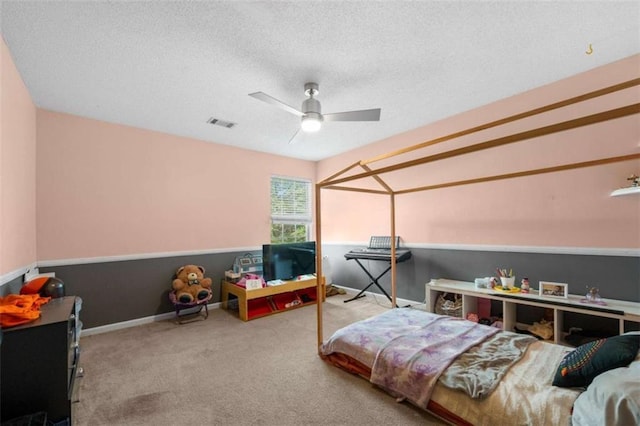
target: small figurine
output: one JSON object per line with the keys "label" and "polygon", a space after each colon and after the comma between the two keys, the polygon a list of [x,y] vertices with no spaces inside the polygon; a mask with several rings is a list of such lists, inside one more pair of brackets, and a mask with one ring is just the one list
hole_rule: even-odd
{"label": "small figurine", "polygon": [[500,285],[499,282],[498,278],[495,277],[491,277],[489,285],[490,288],[492,289]]}
{"label": "small figurine", "polygon": [[591,303],[601,305],[606,305],[606,302],[604,302],[599,294],[599,289],[595,287],[591,287],[587,286],[586,287],[588,290],[586,296],[585,294],[585,298],[580,300],[583,303]]}
{"label": "small figurine", "polygon": [[596,302],[600,300],[601,298],[599,294],[599,289],[595,287],[590,288],[587,286],[588,291],[586,295],[586,297],[587,301],[592,302]]}
{"label": "small figurine", "polygon": [[521,292],[524,293],[529,293],[530,289],[529,281],[528,278],[523,278],[521,281]]}

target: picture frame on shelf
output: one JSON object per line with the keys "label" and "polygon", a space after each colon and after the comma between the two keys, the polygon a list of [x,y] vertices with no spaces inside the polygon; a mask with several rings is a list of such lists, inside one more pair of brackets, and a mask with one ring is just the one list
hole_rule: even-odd
{"label": "picture frame on shelf", "polygon": [[539,297],[559,298],[568,299],[568,284],[564,283],[541,281],[539,283]]}

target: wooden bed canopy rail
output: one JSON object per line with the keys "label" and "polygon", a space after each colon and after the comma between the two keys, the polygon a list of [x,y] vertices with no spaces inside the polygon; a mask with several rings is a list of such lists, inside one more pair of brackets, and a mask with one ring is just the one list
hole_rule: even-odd
{"label": "wooden bed canopy rail", "polygon": [[[369,164],[488,129],[623,90],[640,85],[640,77],[561,101],[430,140],[369,159],[356,162],[316,184],[315,201],[316,225],[316,270],[318,276],[322,276],[321,190],[326,189],[359,192],[382,195],[388,195],[390,199],[390,217],[391,259],[395,258],[395,195],[478,183],[536,175],[639,159],[640,153],[612,157],[496,175],[395,190],[382,179],[380,175],[432,162],[481,151],[563,131],[603,122],[640,113],[640,102],[573,119],[454,149],[378,168],[372,169]],[[372,177],[383,189],[373,189],[343,186],[339,185],[368,177]],[[317,311],[318,351],[323,342],[322,303],[317,303]],[[391,284],[392,306],[396,306],[396,263],[391,261]],[[364,170],[348,176],[342,175],[357,168]],[[316,289],[320,298],[321,286]]]}

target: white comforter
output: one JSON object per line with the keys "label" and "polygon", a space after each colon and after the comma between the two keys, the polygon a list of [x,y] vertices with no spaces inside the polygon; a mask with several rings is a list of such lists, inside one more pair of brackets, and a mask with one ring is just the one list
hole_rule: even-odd
{"label": "white comforter", "polygon": [[521,360],[514,365],[495,389],[487,398],[481,400],[461,397],[461,393],[443,386],[436,386],[431,399],[444,407],[451,412],[477,426],[510,425],[552,425],[566,426],[571,424],[571,406],[581,391],[576,389],[560,388],[551,385],[557,366],[570,348],[539,341],[531,344]]}

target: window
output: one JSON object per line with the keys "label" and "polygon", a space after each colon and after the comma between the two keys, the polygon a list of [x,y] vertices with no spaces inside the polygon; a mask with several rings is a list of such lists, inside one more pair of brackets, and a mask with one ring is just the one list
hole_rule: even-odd
{"label": "window", "polygon": [[310,236],[310,225],[312,221],[311,208],[311,182],[307,180],[294,178],[278,177],[273,176],[271,179],[271,243],[284,243],[308,241]]}

